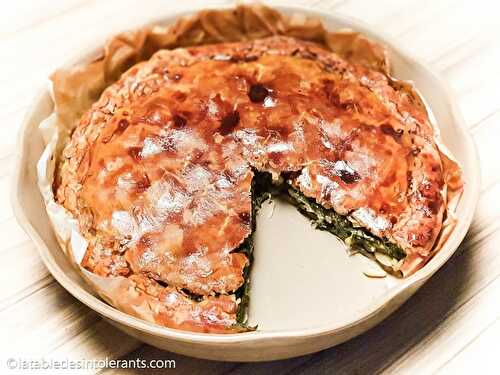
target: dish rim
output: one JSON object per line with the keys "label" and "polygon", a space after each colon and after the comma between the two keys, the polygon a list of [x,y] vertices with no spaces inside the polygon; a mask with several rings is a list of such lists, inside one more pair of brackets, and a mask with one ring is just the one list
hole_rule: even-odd
{"label": "dish rim", "polygon": [[[471,223],[479,197],[480,172],[478,168],[472,168],[466,187],[470,192],[470,197],[464,210],[465,214],[459,221],[443,247],[433,258],[435,264],[429,268],[429,263],[414,274],[406,278],[404,283],[389,289],[386,294],[376,299],[367,307],[353,317],[349,322],[331,323],[309,328],[259,331],[227,334],[201,333],[186,331],[160,326],[129,315],[111,306],[76,283],[57,265],[48,247],[31,224],[20,203],[18,194],[24,170],[23,165],[27,164],[24,148],[24,140],[27,136],[28,126],[47,90],[44,86],[32,101],[17,135],[15,169],[11,192],[11,202],[15,217],[23,229],[34,242],[43,261],[54,278],[77,299],[102,316],[117,323],[158,337],[187,342],[226,344],[240,343],[244,341],[264,342],[268,340],[292,338],[312,338],[320,336],[336,334],[361,324],[382,311],[385,306],[406,290],[418,287],[443,266],[454,253],[464,238]],[[416,66],[434,79],[442,88],[445,93],[446,102],[455,121],[454,127],[461,127],[464,136],[463,140],[475,165],[479,165],[478,152],[449,86],[437,73],[422,63],[403,46],[382,32],[374,31],[373,27],[359,20],[341,13],[279,3],[272,3],[268,5],[284,13],[297,12],[323,20],[342,20],[355,30],[382,42],[393,50],[407,63]],[[172,20],[205,9],[222,9],[233,8],[235,4],[209,4],[201,6],[191,6],[180,9],[148,21],[142,25],[165,23],[166,18]],[[82,53],[76,53],[68,60],[72,62],[81,61],[92,52],[96,52],[96,46]],[[101,44],[97,49],[103,48]]]}

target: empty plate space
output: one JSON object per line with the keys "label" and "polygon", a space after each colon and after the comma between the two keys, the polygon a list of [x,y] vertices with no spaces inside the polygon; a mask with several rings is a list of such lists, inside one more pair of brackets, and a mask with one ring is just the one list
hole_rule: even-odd
{"label": "empty plate space", "polygon": [[389,275],[383,278],[369,278],[362,273],[369,267],[379,267],[376,263],[360,255],[349,256],[345,245],[330,233],[314,229],[308,219],[301,215],[293,205],[279,198],[264,203],[257,217],[257,230],[255,240],[254,261],[250,280],[251,284],[249,318],[251,324],[258,324],[259,330],[276,330],[303,329],[320,326],[326,323],[348,322],[373,303],[373,300],[386,294],[388,289],[402,281]]}

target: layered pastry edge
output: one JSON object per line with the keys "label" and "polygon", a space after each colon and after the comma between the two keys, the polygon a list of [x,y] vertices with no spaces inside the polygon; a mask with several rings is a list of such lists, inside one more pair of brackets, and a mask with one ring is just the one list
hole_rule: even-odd
{"label": "layered pastry edge", "polygon": [[[196,331],[217,333],[230,332],[239,332],[248,328],[237,324],[238,305],[244,297],[240,288],[246,288],[245,278],[241,278],[225,289],[224,286],[217,285],[216,279],[209,290],[204,290],[203,286],[198,288],[194,287],[195,282],[183,281],[177,284],[178,280],[169,280],[168,276],[172,271],[168,269],[163,271],[168,279],[156,278],[163,270],[151,269],[146,265],[137,264],[133,274],[127,273],[122,274],[127,277],[126,282],[122,282],[116,289],[127,295],[126,299],[117,300],[114,292],[104,297],[114,305],[134,315],[154,321],[162,325],[177,328]],[[178,66],[189,65],[189,60],[202,50],[211,52],[199,53],[203,57],[199,61],[206,61],[208,65],[213,64],[219,68],[224,69],[229,65],[258,65],[261,58],[268,56],[270,62],[282,52],[282,63],[286,56],[301,60],[299,68],[303,68],[309,64],[321,66],[321,69],[331,69],[335,74],[340,68],[348,71],[354,66],[353,71],[360,70],[375,75],[375,79],[370,80],[370,74],[362,75],[367,79],[366,86],[373,85],[369,88],[370,95],[374,95],[373,100],[381,101],[384,97],[384,91],[390,86],[396,93],[398,89],[392,82],[391,78],[386,76],[382,73],[369,69],[359,64],[348,62],[338,56],[334,55],[315,45],[281,37],[276,37],[266,41],[261,39],[254,42],[246,42],[231,46],[223,45],[194,48],[188,48],[175,51],[159,51],[148,63],[140,63],[139,67],[132,67],[119,82],[126,81],[132,74],[130,72],[136,69],[139,73],[143,66],[159,60],[166,59],[170,62],[162,68],[173,67],[172,60],[178,59]],[[236,240],[232,243],[226,255],[232,258],[240,258],[228,261],[228,269],[235,267],[241,271],[248,268],[249,261],[248,257],[232,256],[238,254],[237,249],[249,239],[253,229],[255,215],[252,211],[256,203],[252,203],[252,198],[249,194],[253,176],[260,172],[270,172],[274,177],[275,182],[279,181],[291,192],[299,191],[304,198],[316,200],[314,203],[322,203],[323,208],[329,209],[336,208],[336,214],[354,213],[350,207],[335,207],[335,200],[331,200],[331,191],[326,191],[322,186],[319,190],[313,186],[315,181],[307,181],[304,170],[307,166],[309,175],[315,171],[321,171],[316,176],[321,175],[329,171],[333,173],[331,177],[338,183],[349,184],[345,180],[349,181],[358,179],[362,180],[363,175],[357,177],[358,171],[352,168],[352,164],[341,158],[326,160],[331,163],[326,166],[319,162],[324,159],[301,161],[303,160],[292,160],[291,167],[289,163],[285,169],[279,171],[282,161],[278,156],[272,161],[274,165],[268,165],[246,149],[242,148],[244,157],[255,161],[252,165],[247,167],[247,175],[236,176],[238,186],[242,188],[243,197],[234,197],[234,208],[247,207],[241,212],[235,211],[231,217],[240,218],[238,223],[241,227]],[[450,159],[442,160],[440,151],[434,142],[434,130],[430,124],[424,109],[419,107],[420,103],[414,103],[406,91],[404,97],[395,99],[401,100],[400,106],[408,106],[409,117],[418,117],[418,121],[422,127],[429,127],[422,133],[425,140],[422,148],[433,147],[434,161],[440,160],[439,170],[442,180],[437,193],[442,199],[437,208],[433,208],[432,204],[426,203],[423,210],[437,210],[433,215],[441,217],[438,221],[441,223],[448,204],[447,191],[442,187],[452,185],[454,191],[460,191],[459,174],[456,170],[447,176],[443,171],[446,163],[453,163]],[[267,100],[270,106],[273,100],[279,101],[282,90],[256,80],[242,90],[249,98],[249,102],[253,102],[250,96],[252,89],[257,97],[254,103],[261,105]],[[222,134],[228,131],[223,128],[231,128],[236,116],[239,117],[237,126],[233,126],[236,132],[244,133],[249,128],[237,129],[238,125],[247,121],[245,116],[253,111],[238,111],[233,108],[228,108],[222,117],[212,121],[217,124],[217,130],[210,128],[212,132],[226,137]],[[427,260],[435,250],[434,244],[442,232],[435,224],[427,227],[430,235],[425,232],[420,232],[431,239],[424,240],[417,238],[418,246],[423,253],[418,253],[418,261]],[[343,111],[355,110],[358,103],[351,98],[338,96],[338,92],[333,92],[332,98],[328,98],[329,102],[341,106]],[[58,192],[57,202],[62,203],[68,200],[64,206],[77,217],[80,212],[75,202],[71,202],[72,197],[59,192],[60,182],[55,181]],[[386,134],[382,137],[391,137],[396,142],[405,135],[399,134],[399,129],[391,125],[380,129],[380,123],[376,132]],[[122,261],[128,264],[134,263],[134,259],[119,259],[115,262],[111,262],[114,271],[110,273],[104,271],[101,276],[120,276],[120,265]],[[171,122],[173,127],[178,126],[182,128],[189,119],[181,114],[175,114],[166,121]],[[120,82],[107,88],[100,100],[101,104],[107,100],[102,107],[109,106],[108,111],[112,107],[106,97],[106,92],[111,92]],[[366,228],[366,222],[362,222],[367,212],[357,212],[358,218],[349,222],[359,227],[362,223]],[[129,125],[124,130],[118,119],[114,125],[114,129],[108,137],[112,143],[116,130],[125,132]],[[145,190],[151,188],[151,181],[156,179],[148,177],[149,182],[138,179],[136,185]],[[376,226],[370,229],[373,234],[386,239],[383,229]],[[167,80],[176,80],[176,72],[166,70],[165,75]],[[172,241],[172,238],[147,238],[141,242],[156,241]],[[437,191],[429,191],[423,190],[419,194],[427,194],[435,199]],[[71,159],[71,147],[67,147],[63,158]],[[401,264],[394,265],[386,263],[386,266],[397,270],[401,269]],[[204,192],[200,194],[200,204],[203,204],[206,194],[217,194]],[[424,177],[429,180],[428,176],[432,174],[435,165],[430,165],[428,174]],[[410,263],[409,269],[413,270],[419,268],[423,263],[415,265]],[[84,235],[85,239],[89,240],[88,234],[91,227],[87,225]],[[290,197],[300,204],[300,197],[291,193]],[[98,194],[100,189],[88,192],[90,197]],[[70,179],[64,183],[65,188],[75,182]],[[142,89],[147,97],[148,85],[143,85]],[[137,150],[137,146],[131,147],[136,149],[135,157],[145,149]],[[236,164],[241,163],[245,165],[245,161],[237,160],[230,160]],[[84,219],[79,219],[80,231],[82,223],[87,220],[83,214]],[[105,197],[102,201],[98,202],[100,206],[111,197]],[[87,253],[83,260],[89,265],[89,257]],[[386,86],[377,84],[377,79],[384,81]],[[147,318],[145,311],[155,312]],[[369,106],[370,110],[385,110]],[[141,306],[140,310],[131,308],[131,306]],[[56,86],[60,84],[55,76],[54,81]],[[180,85],[185,77],[180,77],[178,80]],[[98,133],[95,138],[102,138],[102,134]],[[265,90],[268,92],[259,94],[259,90]],[[105,252],[107,247],[99,244]],[[231,182],[231,178],[227,178],[225,183]],[[410,114],[412,110],[416,110],[415,115]],[[127,157],[134,158],[134,152]],[[391,208],[386,207],[381,209],[387,211]],[[217,103],[221,108],[225,103]],[[428,190],[434,189],[430,183]],[[409,219],[405,225],[412,224]],[[374,124],[365,124],[374,128]],[[88,268],[97,271],[94,266]],[[156,273],[154,277],[149,277],[152,273]],[[277,144],[270,144],[276,149]],[[238,296],[234,293],[239,289]],[[299,99],[298,104],[304,104]],[[285,132],[290,129],[280,129]],[[78,164],[84,160],[84,155]],[[258,96],[263,95],[262,101]],[[84,117],[89,116],[90,110]],[[273,97],[273,90],[277,94]],[[98,264],[102,268],[106,265]],[[141,84],[140,80],[134,83]],[[431,139],[430,144],[425,143]],[[160,147],[156,145],[149,148]],[[336,114],[331,114],[333,119]],[[221,195],[216,195],[218,200]],[[348,237],[353,241],[353,236]],[[319,214],[316,214],[316,222]],[[169,233],[175,233],[174,229]],[[326,137],[328,142],[331,138]],[[59,171],[55,174],[60,176]],[[224,98],[219,98],[224,102]],[[320,195],[315,195],[318,191]],[[457,195],[453,195],[455,200]],[[393,239],[390,243],[395,243]],[[151,118],[152,122],[156,120]],[[415,258],[410,260],[414,262]],[[293,70],[293,66],[289,69]],[[96,186],[95,182],[92,186]],[[96,273],[100,273],[99,269]]]}

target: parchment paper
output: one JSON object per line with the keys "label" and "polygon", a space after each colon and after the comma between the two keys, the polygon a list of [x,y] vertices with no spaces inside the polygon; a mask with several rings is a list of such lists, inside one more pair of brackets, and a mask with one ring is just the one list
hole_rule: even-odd
{"label": "parchment paper", "polygon": [[[206,10],[192,16],[181,18],[171,26],[153,26],[119,34],[108,40],[98,58],[87,64],[57,70],[50,78],[50,86],[55,108],[53,113],[39,125],[47,146],[38,163],[38,183],[45,202],[48,214],[60,245],[74,265],[102,298],[112,305],[123,311],[154,323],[154,306],[151,299],[137,291],[133,282],[127,278],[122,277],[104,278],[89,272],[79,265],[87,248],[87,242],[79,232],[77,222],[65,208],[56,203],[53,190],[54,172],[60,160],[62,150],[82,114],[97,100],[104,89],[118,79],[122,73],[135,64],[148,59],[158,50],[213,43],[251,40],[279,34],[317,42],[347,59],[361,64],[390,76],[390,66],[387,50],[382,46],[371,41],[359,33],[347,30],[328,32],[319,20],[305,17],[301,15],[284,16],[274,9],[260,5],[241,5],[233,9],[225,10]],[[442,247],[455,225],[454,212],[462,190],[460,169],[439,141],[446,173],[445,178],[447,186],[446,195],[448,203],[446,216],[440,236],[435,246],[434,252]],[[411,84],[393,79],[406,92],[423,105],[419,96]]]}

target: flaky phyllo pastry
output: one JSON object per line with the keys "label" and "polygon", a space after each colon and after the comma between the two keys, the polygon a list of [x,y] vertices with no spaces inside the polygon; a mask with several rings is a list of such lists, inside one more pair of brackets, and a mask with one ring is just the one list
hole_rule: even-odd
{"label": "flaky phyllo pastry", "polygon": [[387,50],[356,32],[327,32],[319,21],[298,16],[287,17],[268,7],[257,5],[225,10],[208,10],[180,20],[168,27],[152,27],[117,35],[107,43],[101,56],[84,65],[58,70],[51,77],[56,112],[40,126],[50,141],[39,165],[39,181],[56,234],[63,248],[102,297],[120,310],[163,326],[201,332],[230,333],[252,330],[247,324],[248,279],[252,256],[256,211],[264,200],[276,194],[284,196],[320,229],[330,231],[350,248],[377,260],[386,271],[405,277],[422,267],[443,244],[454,225],[453,213],[462,190],[461,173],[456,163],[443,152],[422,101],[410,84],[391,78]]}

